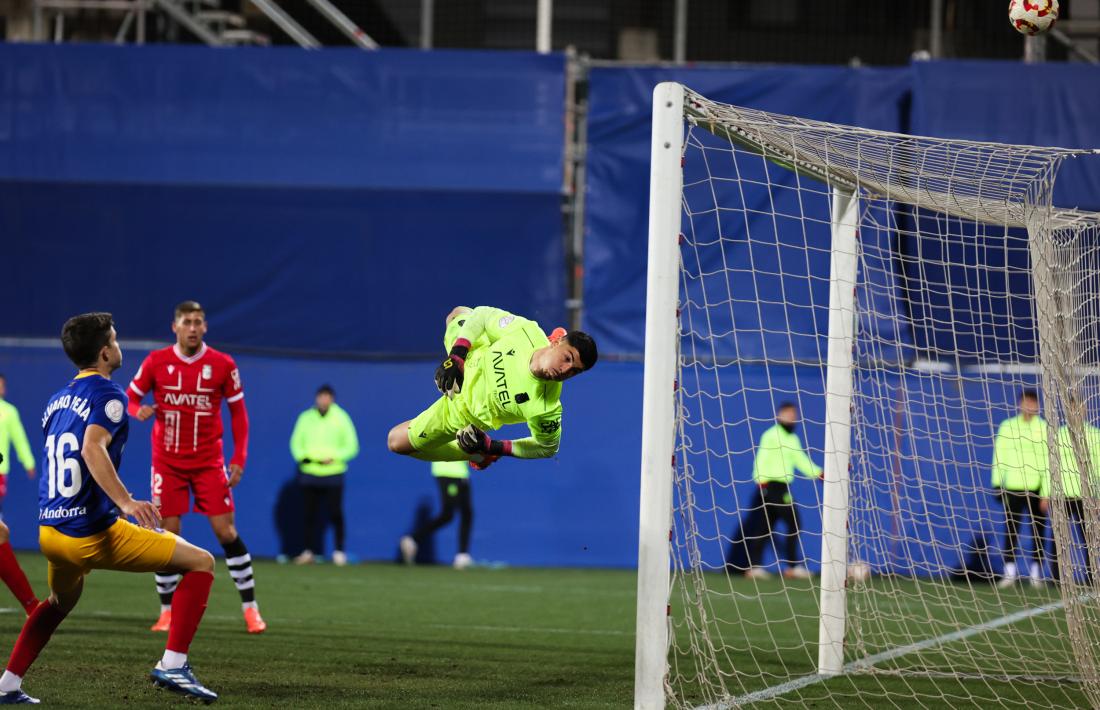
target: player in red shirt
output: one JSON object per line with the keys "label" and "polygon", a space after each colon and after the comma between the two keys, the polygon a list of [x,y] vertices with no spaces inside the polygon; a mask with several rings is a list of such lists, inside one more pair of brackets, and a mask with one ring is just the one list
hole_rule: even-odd
{"label": "player in red shirt", "polygon": [[[251,558],[235,527],[232,489],[242,479],[247,455],[248,421],[240,375],[233,358],[206,345],[202,340],[207,330],[203,306],[192,300],[177,305],[172,329],[176,336],[176,345],[151,352],[142,363],[128,389],[130,415],[142,421],[155,417],[152,435],[152,502],[160,508],[164,529],[179,534],[182,515],[188,511],[191,494],[195,499],[193,511],[208,516],[214,533],[224,550],[229,572],[240,594],[248,633],[261,633],[267,628],[256,603]],[[152,631],[168,631],[171,619],[171,602],[181,575],[158,571],[155,579],[161,600],[161,614]],[[223,455],[221,405],[223,398],[229,407],[234,445],[227,472]],[[154,405],[141,405],[143,396],[152,395]]]}

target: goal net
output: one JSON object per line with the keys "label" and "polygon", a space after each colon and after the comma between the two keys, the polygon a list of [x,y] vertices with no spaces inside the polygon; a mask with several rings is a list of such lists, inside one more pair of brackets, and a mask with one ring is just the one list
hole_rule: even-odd
{"label": "goal net", "polygon": [[636,684],[637,707],[721,707],[808,704],[823,707],[1084,707],[1100,705],[1100,604],[1092,567],[1100,553],[1100,215],[1053,207],[1052,194],[1059,165],[1086,152],[915,137],[813,121],[716,103],[675,84],[661,84],[654,94]]}

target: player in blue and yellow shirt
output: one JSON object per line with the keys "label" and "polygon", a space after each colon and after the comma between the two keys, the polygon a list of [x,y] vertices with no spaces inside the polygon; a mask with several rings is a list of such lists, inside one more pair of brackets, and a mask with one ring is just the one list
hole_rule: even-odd
{"label": "player in blue and yellow shirt", "polygon": [[[39,703],[21,690],[22,678],[81,595],[85,575],[94,568],[146,573],[167,568],[184,574],[173,602],[180,610],[174,615],[164,656],[150,674],[157,685],[211,703],[218,696],[198,683],[187,661],[187,653],[206,606],[213,577],[213,556],[158,527],[161,519],[153,503],[133,499],[117,474],[129,428],[124,390],[109,379],[123,359],[110,313],[90,313],[68,319],[60,336],[66,353],[79,369],[77,376],[49,399],[41,420],[45,440],[39,496],[40,547],[48,562],[49,598],[31,611],[0,680],[0,704],[26,704]],[[135,518],[137,526],[119,515]]]}

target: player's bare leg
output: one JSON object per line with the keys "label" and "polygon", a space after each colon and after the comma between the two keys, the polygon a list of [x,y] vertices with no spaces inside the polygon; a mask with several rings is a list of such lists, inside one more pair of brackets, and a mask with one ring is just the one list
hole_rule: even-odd
{"label": "player's bare leg", "polygon": [[390,452],[405,455],[411,455],[417,453],[411,442],[409,436],[409,429],[411,424],[411,420],[400,423],[393,427],[390,431],[387,438],[387,445]]}
{"label": "player's bare leg", "polygon": [[[169,570],[163,570],[155,572],[155,580],[161,603],[161,609],[158,619],[150,629],[151,631],[167,633],[171,627],[172,613],[172,599],[181,579],[179,572]],[[167,531],[179,535],[181,531],[181,516],[169,516],[162,518],[161,528]]]}
{"label": "player's bare leg", "polygon": [[255,597],[255,583],[251,557],[235,526],[235,517],[233,512],[208,516],[213,531],[224,551],[229,572],[241,597],[242,609],[248,632],[255,634],[263,633],[268,626],[260,614]]}
{"label": "player's bare leg", "polygon": [[0,578],[12,593],[28,615],[37,607],[39,603],[27,578],[16,559],[10,544],[10,532],[6,524],[0,521]]}

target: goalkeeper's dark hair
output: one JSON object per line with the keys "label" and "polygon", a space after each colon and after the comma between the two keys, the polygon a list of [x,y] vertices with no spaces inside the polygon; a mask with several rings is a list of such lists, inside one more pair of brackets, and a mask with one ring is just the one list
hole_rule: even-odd
{"label": "goalkeeper's dark hair", "polygon": [[583,331],[576,330],[567,332],[565,338],[566,342],[577,350],[585,372],[593,368],[598,360],[598,350],[595,342],[592,337]]}
{"label": "goalkeeper's dark hair", "polygon": [[1032,388],[1022,389],[1019,400],[1030,399],[1035,401],[1039,401],[1039,396],[1037,390]]}
{"label": "goalkeeper's dark hair", "polygon": [[111,331],[114,325],[112,314],[104,312],[95,312],[74,316],[66,321],[61,332],[61,339],[64,351],[69,358],[80,369],[96,367],[101,349],[110,343]]}
{"label": "goalkeeper's dark hair", "polygon": [[792,409],[798,412],[798,406],[794,402],[788,401],[782,401],[776,408],[775,413],[778,414],[783,411],[788,409]]}
{"label": "goalkeeper's dark hair", "polygon": [[192,300],[187,300],[178,304],[174,310],[174,320],[178,320],[183,315],[197,312],[206,315],[203,307],[199,302]]}

